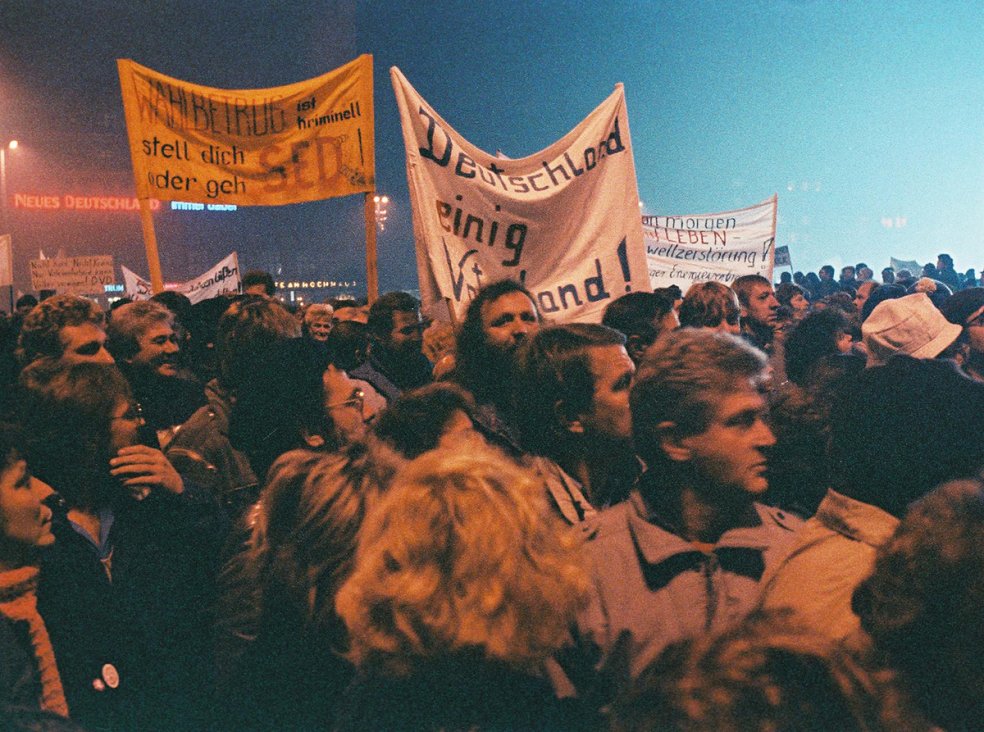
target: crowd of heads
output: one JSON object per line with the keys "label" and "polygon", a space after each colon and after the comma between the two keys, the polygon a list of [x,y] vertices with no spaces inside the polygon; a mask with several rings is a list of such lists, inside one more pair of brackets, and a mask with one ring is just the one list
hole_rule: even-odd
{"label": "crowd of heads", "polygon": [[[0,584],[30,569],[45,641],[32,645],[37,720],[54,711],[92,729],[221,728],[447,729],[572,728],[627,730],[973,728],[982,714],[980,603],[984,530],[984,288],[942,254],[920,277],[886,268],[879,283],[867,264],[785,275],[776,287],[760,274],[626,295],[612,300],[593,323],[550,322],[527,287],[508,278],[480,288],[451,326],[437,322],[413,295],[392,291],[367,304],[342,298],[293,311],[278,300],[269,274],[248,273],[243,294],[194,304],[173,293],[103,311],[89,299],[65,294],[30,303],[7,324],[0,423]],[[11,614],[0,591],[0,627]]]}

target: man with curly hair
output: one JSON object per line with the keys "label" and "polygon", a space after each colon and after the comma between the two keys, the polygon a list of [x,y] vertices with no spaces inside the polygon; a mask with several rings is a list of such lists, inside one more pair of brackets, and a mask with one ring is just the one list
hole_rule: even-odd
{"label": "man with curly hair", "polygon": [[70,363],[88,361],[112,365],[115,361],[105,347],[104,315],[96,303],[78,295],[64,294],[51,297],[36,305],[24,319],[18,346],[18,357],[24,366],[43,358]]}

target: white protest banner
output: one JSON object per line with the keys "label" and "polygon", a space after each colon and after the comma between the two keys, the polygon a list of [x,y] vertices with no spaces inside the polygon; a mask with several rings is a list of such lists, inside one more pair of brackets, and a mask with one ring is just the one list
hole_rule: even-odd
{"label": "white protest banner", "polygon": [[10,234],[0,235],[0,286],[11,286],[13,283],[13,260],[12,239]]}
{"label": "white protest banner", "polygon": [[899,271],[906,270],[914,277],[918,277],[922,276],[923,266],[914,260],[904,260],[892,257],[890,259],[890,265],[894,272],[898,273]]}
{"label": "white protest banner", "polygon": [[93,256],[65,257],[30,260],[32,288],[37,291],[48,289],[64,294],[103,294],[105,285],[116,283],[112,255],[95,255]]}
{"label": "white protest banner", "polygon": [[[192,304],[221,295],[238,293],[241,279],[239,271],[237,252],[233,252],[210,269],[198,277],[175,286],[168,286],[166,290],[178,292],[187,296]],[[125,294],[135,300],[147,300],[153,295],[150,281],[140,277],[122,265]]]}
{"label": "white protest banner", "polygon": [[675,284],[685,292],[696,281],[716,280],[729,284],[742,275],[758,274],[772,281],[777,202],[777,196],[773,195],[770,199],[742,209],[717,213],[676,216],[642,216],[650,280],[653,288],[666,287]]}
{"label": "white protest banner", "polygon": [[525,158],[509,159],[486,153],[463,138],[427,104],[395,66],[390,72],[400,112],[405,145],[423,307],[430,309],[445,300],[460,316],[481,286],[506,277],[523,282],[533,294],[543,315],[558,321],[599,321],[606,305],[629,290],[649,290],[635,173],[623,87],[619,83],[612,94],[573,130],[548,148]]}

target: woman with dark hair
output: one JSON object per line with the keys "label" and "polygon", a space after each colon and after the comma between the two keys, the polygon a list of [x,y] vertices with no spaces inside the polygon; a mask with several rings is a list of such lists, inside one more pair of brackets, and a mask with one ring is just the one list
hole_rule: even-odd
{"label": "woman with dark hair", "polygon": [[793,327],[786,336],[784,353],[786,374],[791,381],[801,386],[805,384],[815,366],[823,357],[838,353],[845,354],[850,352],[853,344],[852,325],[848,316],[838,309],[828,308],[809,314]]}
{"label": "woman with dark hair", "polygon": [[43,501],[54,494],[50,486],[33,477],[25,459],[26,451],[23,435],[12,426],[0,424],[0,706],[51,712],[66,718],[69,713],[54,653],[45,623],[37,609],[38,549],[54,544],[55,538],[51,530],[52,511]]}

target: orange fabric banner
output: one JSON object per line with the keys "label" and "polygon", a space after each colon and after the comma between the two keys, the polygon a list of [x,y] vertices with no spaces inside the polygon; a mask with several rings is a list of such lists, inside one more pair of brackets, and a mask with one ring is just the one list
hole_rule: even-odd
{"label": "orange fabric banner", "polygon": [[201,86],[169,77],[126,59],[117,60],[138,198],[243,205],[280,205],[374,191],[374,126],[372,56],[364,54],[340,68],[311,80],[268,89],[226,90]]}

